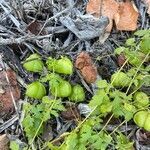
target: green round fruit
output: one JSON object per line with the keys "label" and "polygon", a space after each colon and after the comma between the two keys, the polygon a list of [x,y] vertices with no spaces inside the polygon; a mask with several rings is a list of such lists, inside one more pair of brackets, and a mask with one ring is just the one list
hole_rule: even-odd
{"label": "green round fruit", "polygon": [[127,87],[129,84],[130,83],[130,79],[125,73],[121,72],[118,72],[114,73],[111,77],[111,81],[113,86],[118,87]]}
{"label": "green round fruit", "polygon": [[148,114],[148,112],[146,111],[141,111],[137,112],[134,116],[134,122],[140,127],[144,127],[145,126],[145,122],[147,118]]}
{"label": "green round fruit", "polygon": [[138,108],[139,107],[147,106],[149,103],[149,99],[148,95],[143,92],[136,92],[134,95],[133,100],[134,98],[135,104]]}
{"label": "green round fruit", "polygon": [[51,88],[50,89],[53,96],[60,97],[69,97],[72,91],[72,89],[70,83],[64,80],[61,81],[57,84],[52,84],[50,81],[50,86]]}
{"label": "green round fruit", "polygon": [[41,98],[46,95],[46,90],[43,84],[37,81],[36,81],[34,82],[33,82],[27,86],[26,91],[26,95],[31,98],[39,99],[43,99]]}
{"label": "green round fruit", "polygon": [[69,75],[73,73],[73,65],[70,59],[66,57],[62,57],[62,58],[57,60],[50,57],[49,57],[47,61],[47,66],[50,71],[53,71],[58,73],[67,74]]}
{"label": "green round fruit", "polygon": [[62,57],[61,59],[57,60],[57,62],[55,66],[55,70],[57,73],[68,74],[69,74],[69,75],[73,73],[73,65],[70,59],[66,57]]}
{"label": "green round fruit", "polygon": [[148,131],[150,131],[150,112],[147,116],[147,117],[144,124],[144,129]]}
{"label": "green round fruit", "polygon": [[41,57],[37,54],[33,54],[29,56],[26,60],[26,62],[24,62],[23,66],[27,71],[34,72],[41,72],[43,69],[44,65],[42,61],[41,62]]}
{"label": "green round fruit", "polygon": [[70,100],[75,102],[79,102],[84,101],[85,97],[85,93],[83,87],[82,86],[77,84],[78,85],[73,86],[71,95],[70,96]]}

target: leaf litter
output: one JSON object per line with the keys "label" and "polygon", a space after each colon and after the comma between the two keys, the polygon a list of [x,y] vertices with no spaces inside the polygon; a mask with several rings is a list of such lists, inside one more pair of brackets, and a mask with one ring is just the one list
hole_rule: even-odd
{"label": "leaf litter", "polygon": [[[83,86],[87,88],[85,104],[83,103],[77,104],[77,108],[73,107],[76,118],[82,118],[82,115],[88,116],[91,111],[86,102],[91,96],[94,90],[90,83],[95,82],[97,75],[107,78],[117,69],[117,65],[121,66],[124,62],[124,57],[117,58],[112,55],[114,49],[118,46],[123,45],[124,40],[132,35],[130,31],[138,29],[146,29],[150,27],[149,23],[150,19],[147,17],[149,12],[149,0],[145,1],[147,5],[145,5],[142,1],[136,0],[132,1],[98,0],[83,1],[75,2],[74,0],[60,1],[43,1],[35,0],[34,3],[30,1],[18,1],[20,2],[2,0],[0,3],[0,17],[2,18],[0,21],[0,53],[3,54],[2,60],[12,69],[8,71],[9,75],[10,84],[16,103],[19,104],[20,94],[20,90],[17,81],[20,77],[25,84],[37,79],[39,75],[34,75],[31,73],[27,73],[22,67],[22,61],[30,54],[36,52],[41,56],[44,61],[50,55],[57,58],[63,55],[68,55],[75,63],[75,67],[79,69],[81,76],[75,72],[73,76],[68,78],[73,82],[77,82],[84,85]],[[8,116],[7,110],[14,109],[14,106],[10,96],[10,92],[6,91],[10,88],[6,88],[5,95],[1,89],[1,91],[3,98],[7,103],[3,109],[6,115],[2,116],[3,123],[0,124],[0,128],[1,134],[7,133],[16,140],[19,139],[24,143],[26,143],[25,136],[22,131],[22,128],[19,122],[20,122],[24,115],[22,111],[22,107],[17,108],[21,115],[18,122],[18,117],[13,117],[18,112],[14,111]],[[51,131],[47,130],[52,135],[49,139],[58,137],[67,131],[74,129],[76,125],[73,121],[75,116],[71,114],[72,108],[66,105],[69,115],[64,114],[67,119],[63,119],[63,117],[59,117],[47,123],[52,127]],[[1,74],[0,82],[2,82],[2,86],[6,85],[6,78],[5,80],[2,72]],[[134,129],[128,125],[126,127],[122,126],[125,132]],[[106,128],[110,128],[107,130],[114,130],[115,126],[111,124]],[[40,148],[41,139],[37,139],[37,147]],[[22,102],[23,103],[27,100],[21,92]],[[21,83],[21,91],[24,91],[25,86]],[[107,33],[111,34],[106,38],[102,37]],[[80,58],[81,54],[85,56]],[[99,42],[103,40],[103,44]]]}
{"label": "leaf litter", "polygon": [[138,16],[138,11],[134,3],[128,0],[125,2],[118,2],[114,0],[103,0],[105,1],[100,0],[94,1],[96,0],[90,0],[87,6],[87,7],[86,11],[91,14],[92,14],[97,17],[103,16],[107,16],[109,19],[109,24],[106,30],[109,32],[112,30],[113,24],[113,20],[115,23],[117,31],[118,30],[132,31],[136,30],[137,26],[137,21],[139,14]]}

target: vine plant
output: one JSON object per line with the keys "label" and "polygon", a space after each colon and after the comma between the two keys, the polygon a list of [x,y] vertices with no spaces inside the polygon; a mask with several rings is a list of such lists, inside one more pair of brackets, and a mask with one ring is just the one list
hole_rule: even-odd
{"label": "vine plant", "polygon": [[[138,126],[150,132],[150,112],[149,107],[150,103],[148,93],[143,92],[141,87],[146,86],[150,86],[150,77],[149,73],[150,69],[149,65],[150,43],[150,30],[140,30],[135,33],[133,38],[127,39],[125,46],[119,47],[113,52],[117,57],[121,55],[124,57],[124,62],[118,71],[117,71],[112,75],[110,80],[100,80],[96,83],[97,87],[97,90],[89,102],[88,105],[91,111],[83,120],[79,121],[77,127],[73,130],[69,132],[66,132],[51,141],[41,144],[41,150],[47,149],[54,150],[97,150],[116,149],[123,150],[132,149],[134,142],[129,140],[129,138],[119,131],[119,127],[126,123],[134,123]],[[44,63],[40,60],[42,60],[38,55],[33,54],[24,63],[24,68],[28,71],[41,73],[41,78],[28,86],[27,88],[26,95],[31,99],[39,99],[37,104],[28,102],[24,104],[23,111],[24,109],[25,115],[22,123],[28,142],[28,146],[24,148],[24,150],[29,149],[34,145],[36,150],[35,139],[43,133],[43,128],[45,123],[52,118],[58,117],[60,112],[66,110],[62,102],[64,98],[76,103],[77,102],[83,102],[85,98],[85,93],[83,88],[80,84],[75,85],[71,85],[71,83],[62,78],[61,74],[69,75],[73,74],[73,65],[69,58],[63,57],[57,60],[50,57],[46,63],[48,70],[51,72],[43,78],[41,71],[44,69]],[[107,129],[107,125],[115,118],[121,120],[120,124],[110,133]],[[45,83],[49,83],[49,92],[53,96],[46,96],[47,92],[45,87]],[[11,149],[13,150],[13,144],[11,144]],[[67,65],[68,70],[64,70]],[[80,95],[76,96],[78,92]],[[41,87],[42,90],[38,91]]]}

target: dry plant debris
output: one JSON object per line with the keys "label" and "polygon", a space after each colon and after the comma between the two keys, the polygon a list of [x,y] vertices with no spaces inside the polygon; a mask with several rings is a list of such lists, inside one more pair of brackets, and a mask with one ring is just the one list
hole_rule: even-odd
{"label": "dry plant debris", "polygon": [[4,135],[0,135],[0,150],[9,150],[8,146],[9,140],[7,136],[5,135],[7,134],[2,134]]}
{"label": "dry plant debris", "polygon": [[42,33],[41,30],[43,25],[39,22],[36,20],[35,20],[30,23],[28,25],[26,29],[26,30],[35,35],[38,35],[41,31],[41,34],[44,35],[46,34],[46,31],[44,30],[42,30]]}
{"label": "dry plant debris", "polygon": [[114,18],[117,30],[132,31],[136,30],[137,28],[138,12],[138,11],[133,3],[129,1],[125,2],[120,2],[118,12],[116,13]]}
{"label": "dry plant debris", "polygon": [[73,120],[81,118],[80,117],[79,111],[76,106],[67,106],[65,111],[61,112],[61,115],[64,119],[69,120]]}
{"label": "dry plant debris", "polygon": [[[0,81],[1,85],[0,90],[0,113],[4,112],[7,113],[10,111],[12,111],[14,108],[13,99],[13,97],[15,101],[18,101],[20,97],[20,90],[17,83],[16,76],[15,72],[10,69],[5,70],[7,71],[1,71],[0,76]],[[9,79],[9,84],[8,82]],[[7,79],[8,77],[8,81]]]}
{"label": "dry plant debris", "polygon": [[118,65],[121,66],[125,63],[126,59],[124,55],[122,54],[120,54],[117,58]]}
{"label": "dry plant debris", "polygon": [[147,6],[147,12],[150,16],[150,0],[143,0]]}
{"label": "dry plant debris", "polygon": [[131,2],[130,1],[122,2],[117,2],[114,0],[103,0],[105,1],[97,0],[90,0],[87,6],[87,10],[86,8],[87,13],[93,14],[96,17],[103,16],[107,16],[109,19],[109,25],[107,27],[106,31],[110,32],[113,26],[113,19],[115,22],[117,30],[131,31],[136,30],[137,26],[138,12],[135,5]]}
{"label": "dry plant debris", "polygon": [[79,69],[80,70],[83,77],[87,83],[94,83],[96,81],[97,75],[97,69],[95,65],[93,63],[91,58],[88,53],[84,52],[81,52],[77,57],[75,63],[75,67]]}
{"label": "dry plant debris", "polygon": [[86,11],[91,14],[92,14],[96,17],[103,16],[105,16],[109,18],[109,25],[108,25],[106,30],[109,32],[110,32],[113,26],[113,19],[115,14],[117,13],[118,7],[119,6],[116,1],[112,0],[103,0],[105,1],[97,0],[90,0],[87,6],[87,10]]}

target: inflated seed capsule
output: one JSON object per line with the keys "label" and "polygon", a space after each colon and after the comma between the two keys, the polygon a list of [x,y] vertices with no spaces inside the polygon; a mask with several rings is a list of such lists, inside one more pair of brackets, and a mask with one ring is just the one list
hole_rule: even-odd
{"label": "inflated seed capsule", "polygon": [[144,127],[144,124],[147,117],[148,113],[147,111],[141,111],[137,112],[134,116],[134,122],[140,127]]}
{"label": "inflated seed capsule", "polygon": [[143,92],[137,92],[135,93],[133,98],[136,106],[140,108],[140,107],[147,106],[149,103],[149,99],[148,95]]}
{"label": "inflated seed capsule", "polygon": [[55,80],[49,82],[50,86],[50,90],[52,95],[58,97],[69,97],[71,93],[72,89],[71,84],[69,82],[62,79],[59,81],[57,79],[57,83],[56,84]]}
{"label": "inflated seed capsule", "polygon": [[31,98],[38,99],[42,99],[44,95],[45,97],[46,93],[46,90],[43,84],[37,81],[33,82],[27,86],[26,91],[26,95]]}
{"label": "inflated seed capsule", "polygon": [[150,113],[148,113],[147,117],[144,124],[144,129],[148,131],[150,131]]}
{"label": "inflated seed capsule", "polygon": [[47,65],[48,69],[52,71],[52,70],[57,73],[66,74],[71,75],[73,72],[73,65],[71,61],[68,57],[63,57],[57,60],[50,57],[47,61]]}
{"label": "inflated seed capsule", "polygon": [[30,55],[25,61],[23,64],[23,66],[27,71],[34,72],[41,72],[43,69],[44,65],[42,61],[40,56],[39,55],[35,53],[35,54]]}
{"label": "inflated seed capsule", "polygon": [[70,98],[71,101],[75,102],[79,102],[84,101],[85,97],[85,93],[83,87],[80,85],[78,84],[72,87],[72,92],[69,98]]}
{"label": "inflated seed capsule", "polygon": [[111,77],[111,81],[113,86],[118,87],[127,87],[129,84],[131,80],[130,79],[125,73],[121,72],[118,72],[114,73]]}

